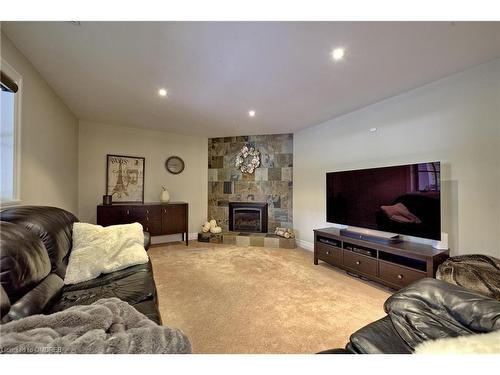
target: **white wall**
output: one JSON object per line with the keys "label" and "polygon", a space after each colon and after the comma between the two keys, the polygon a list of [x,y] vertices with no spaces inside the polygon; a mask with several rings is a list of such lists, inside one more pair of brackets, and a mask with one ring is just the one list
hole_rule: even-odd
{"label": "white wall", "polygon": [[78,120],[55,93],[42,77],[6,36],[2,32],[1,37],[1,57],[7,61],[16,71],[22,75],[23,81],[21,124],[21,189],[20,194],[21,204],[47,205],[56,206],[77,213],[78,205]]}
{"label": "white wall", "polygon": [[[298,232],[298,238],[309,243],[313,242],[313,229],[332,226],[325,222],[325,172],[332,171],[440,160],[442,164],[442,230],[449,233],[451,254],[482,253],[500,257],[500,61],[498,59],[443,79],[294,134],[294,224]],[[375,134],[368,131],[371,127],[379,128]]]}
{"label": "white wall", "polygon": [[[128,155],[145,157],[145,193],[144,198],[146,202],[158,202],[163,184],[168,189],[172,201],[185,201],[189,203],[189,232],[197,232],[207,217],[207,187],[208,183],[207,170],[207,138],[174,134],[137,128],[80,121],[79,130],[79,220],[96,223],[96,206],[102,202],[102,196],[105,192],[106,154]],[[185,169],[181,174],[173,175],[166,171],[164,164],[167,158],[173,155],[181,156],[185,163]]]}

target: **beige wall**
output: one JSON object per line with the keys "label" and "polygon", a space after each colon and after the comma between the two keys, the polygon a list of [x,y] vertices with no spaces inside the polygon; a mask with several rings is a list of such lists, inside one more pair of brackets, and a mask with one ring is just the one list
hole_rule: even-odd
{"label": "beige wall", "polygon": [[[298,232],[298,237],[306,247],[313,242],[313,229],[332,225],[325,222],[325,172],[332,171],[437,160],[442,161],[442,215],[443,231],[449,233],[451,251],[453,255],[479,252],[500,257],[500,59],[487,63],[346,115],[296,133],[294,137],[294,224]],[[368,131],[371,127],[379,128],[375,134]]]}
{"label": "beige wall", "polygon": [[21,124],[21,188],[20,192],[21,204],[50,205],[60,207],[77,214],[78,206],[78,120],[66,106],[31,64],[17,49],[2,32],[0,56],[22,76],[23,82]]}
{"label": "beige wall", "polygon": [[[106,154],[128,155],[145,157],[145,202],[158,202],[162,185],[166,186],[172,201],[185,201],[189,203],[189,229],[190,233],[197,232],[207,216],[207,138],[174,134],[137,128],[87,122],[81,121],[79,129],[79,217],[81,221],[96,222],[96,206],[102,202],[102,196],[105,192]],[[181,156],[185,163],[185,169],[180,175],[173,175],[166,171],[164,164],[166,159],[173,155]]]}

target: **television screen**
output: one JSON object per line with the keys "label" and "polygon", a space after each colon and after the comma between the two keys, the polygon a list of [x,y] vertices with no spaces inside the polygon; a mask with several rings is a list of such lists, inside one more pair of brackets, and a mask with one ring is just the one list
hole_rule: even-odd
{"label": "television screen", "polygon": [[429,162],[416,164],[326,173],[327,205],[327,221],[333,223],[431,239],[440,240],[441,230],[440,203],[440,162]]}

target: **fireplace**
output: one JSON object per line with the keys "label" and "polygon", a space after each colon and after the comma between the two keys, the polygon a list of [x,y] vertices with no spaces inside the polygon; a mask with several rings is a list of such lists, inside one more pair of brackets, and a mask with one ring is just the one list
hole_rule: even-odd
{"label": "fireplace", "polygon": [[254,232],[267,233],[268,217],[268,203],[248,202],[229,202],[229,230],[237,232]]}

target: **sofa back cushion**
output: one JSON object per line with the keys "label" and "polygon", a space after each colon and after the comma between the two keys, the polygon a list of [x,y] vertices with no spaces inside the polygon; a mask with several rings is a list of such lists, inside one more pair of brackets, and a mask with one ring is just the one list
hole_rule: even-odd
{"label": "sofa back cushion", "polygon": [[422,342],[440,338],[467,335],[475,333],[486,333],[500,329],[500,302],[456,285],[450,284],[440,280],[429,278],[419,280],[400,290],[386,300],[384,307],[400,337],[413,349]]}
{"label": "sofa back cushion", "polygon": [[46,250],[40,238],[22,226],[7,222],[0,221],[0,282],[8,297],[12,304],[33,288],[48,275],[51,269],[51,264]]}
{"label": "sofa back cushion", "polygon": [[71,213],[60,208],[40,206],[21,206],[5,209],[0,214],[0,220],[5,221],[23,226],[33,234],[40,238],[44,245],[50,259],[51,271],[64,278],[72,244],[72,224],[79,220]]}

